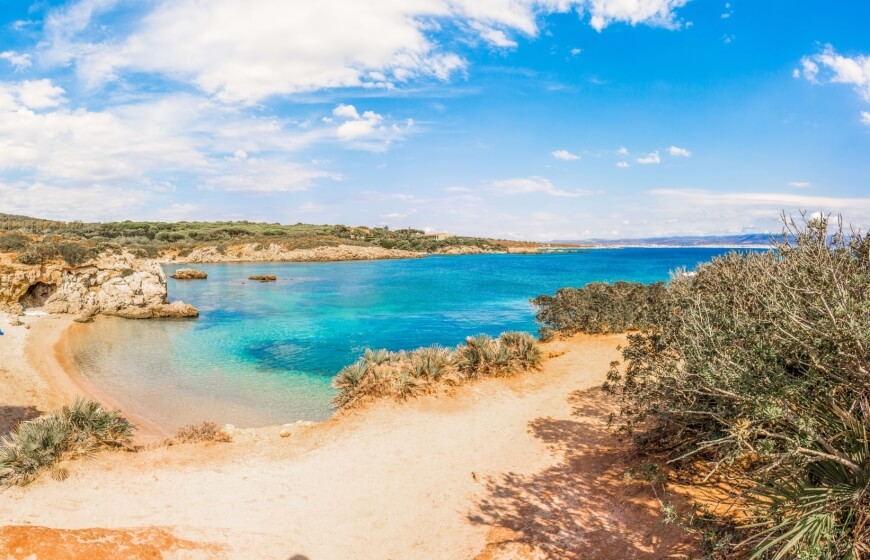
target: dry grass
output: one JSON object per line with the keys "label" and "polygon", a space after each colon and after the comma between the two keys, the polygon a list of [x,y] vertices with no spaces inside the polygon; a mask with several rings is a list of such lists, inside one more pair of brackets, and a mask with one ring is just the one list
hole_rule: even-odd
{"label": "dry grass", "polygon": [[199,424],[192,424],[179,429],[176,433],[174,437],[166,442],[168,445],[177,444],[211,442],[217,442],[228,443],[232,442],[232,437],[215,423],[206,421]]}

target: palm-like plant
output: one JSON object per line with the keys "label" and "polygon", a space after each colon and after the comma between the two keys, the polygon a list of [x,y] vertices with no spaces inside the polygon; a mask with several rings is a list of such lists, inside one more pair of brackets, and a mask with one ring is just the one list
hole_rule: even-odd
{"label": "palm-like plant", "polygon": [[[752,501],[756,511],[756,522],[746,527],[751,530],[762,529],[743,544],[752,544],[754,551],[753,558],[771,557],[775,559],[802,557],[830,560],[845,558],[860,559],[870,553],[870,420],[870,406],[865,398],[849,412],[828,401],[814,404],[806,413],[817,423],[811,430],[813,441],[805,446],[798,444],[794,453],[807,459],[803,468],[784,469],[766,485],[756,492]],[[807,430],[795,426],[795,440],[806,439]]]}

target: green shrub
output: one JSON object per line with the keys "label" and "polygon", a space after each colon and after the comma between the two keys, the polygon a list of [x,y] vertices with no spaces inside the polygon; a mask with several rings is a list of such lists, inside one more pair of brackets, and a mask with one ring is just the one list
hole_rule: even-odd
{"label": "green shrub", "polygon": [[7,233],[5,234],[0,234],[0,251],[5,252],[15,252],[20,251],[26,247],[29,242],[29,238],[23,235],[16,233]]}
{"label": "green shrub", "polygon": [[43,471],[57,465],[60,461],[80,457],[89,457],[101,449],[127,447],[132,440],[133,426],[116,411],[106,411],[96,402],[79,399],[71,406],[66,406],[52,415],[22,423],[13,431],[0,439],[0,484],[11,485],[23,485],[32,481]]}
{"label": "green shrub", "polygon": [[232,437],[215,423],[207,421],[199,424],[188,425],[179,429],[172,440],[167,441],[168,444],[185,443],[217,442],[228,443],[232,441]]}
{"label": "green shrub", "polygon": [[708,465],[708,475],[726,466],[732,483],[750,488],[747,501],[737,503],[753,512],[755,523],[742,528],[745,539],[735,553],[753,553],[762,558],[859,558],[870,548],[870,498],[867,493],[870,472],[870,237],[845,234],[841,226],[830,236],[827,218],[799,225],[789,222],[782,242],[775,251],[764,253],[732,253],[699,267],[695,276],[677,276],[670,282],[653,326],[629,336],[624,369],[611,368],[606,389],[621,402],[620,428],[635,435],[638,445],[668,454],[676,466],[685,460]]}
{"label": "green shrub", "polygon": [[663,283],[643,284],[639,283],[619,282],[612,284],[595,282],[580,288],[561,288],[553,296],[543,295],[532,300],[533,305],[538,308],[537,320],[546,328],[555,330],[568,335],[580,332],[590,334],[624,332],[648,327],[657,314],[660,303],[665,294],[665,287]]}

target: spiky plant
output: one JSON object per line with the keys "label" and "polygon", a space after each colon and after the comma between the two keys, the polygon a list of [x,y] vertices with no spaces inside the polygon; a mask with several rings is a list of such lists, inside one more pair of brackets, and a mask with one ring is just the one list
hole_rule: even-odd
{"label": "spiky plant", "polygon": [[[809,429],[816,435],[806,449],[799,449],[798,453],[807,457],[804,469],[784,469],[756,492],[752,501],[756,514],[756,522],[745,527],[754,534],[743,543],[753,545],[753,558],[810,558],[825,560],[865,558],[870,551],[870,418],[870,407],[866,399],[849,412],[830,402],[820,402],[806,411],[805,417],[812,418],[817,427]],[[796,439],[806,435],[796,429]]]}
{"label": "spiky plant", "polygon": [[391,353],[384,349],[380,349],[374,350],[370,349],[366,349],[362,358],[362,361],[368,366],[380,366],[391,359]]}
{"label": "spiky plant", "polygon": [[81,398],[78,398],[72,406],[64,406],[60,412],[60,418],[68,424],[72,449],[81,454],[88,454],[102,447],[125,447],[131,442],[133,435],[133,427],[126,418],[123,418],[118,410],[110,411],[105,409],[97,402]]}
{"label": "spiky plant", "polygon": [[395,377],[395,393],[398,398],[404,400],[415,394],[423,384],[423,381],[415,377],[410,370],[403,369]]}
{"label": "spiky plant", "polygon": [[512,359],[512,364],[515,369],[522,370],[536,369],[540,367],[541,359],[541,355],[537,340],[531,334],[520,332],[504,332],[499,337],[499,344],[508,350]]}
{"label": "spiky plant", "polygon": [[0,478],[5,484],[22,485],[31,482],[42,470],[50,467],[62,459],[70,448],[70,432],[68,424],[54,415],[22,423],[16,429],[1,439],[2,445],[0,452]]}
{"label": "spiky plant", "polygon": [[484,334],[466,338],[466,344],[457,348],[455,355],[455,364],[457,368],[469,378],[475,378],[487,375],[492,369],[496,360],[498,351],[498,343],[491,337]]}
{"label": "spiky plant", "polygon": [[333,380],[332,386],[340,391],[333,399],[333,405],[337,407],[342,407],[348,405],[358,398],[357,391],[362,381],[369,371],[369,367],[362,359],[356,362],[343,368]]}
{"label": "spiky plant", "polygon": [[451,351],[441,346],[436,345],[429,347],[421,348],[411,353],[410,357],[415,377],[426,378],[432,380],[438,380],[449,366],[451,361]]}

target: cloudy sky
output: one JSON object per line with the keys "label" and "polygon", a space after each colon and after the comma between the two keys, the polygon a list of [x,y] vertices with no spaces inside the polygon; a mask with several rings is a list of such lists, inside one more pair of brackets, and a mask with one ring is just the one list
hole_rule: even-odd
{"label": "cloudy sky", "polygon": [[671,0],[83,0],[71,2],[0,0],[0,211],[63,219],[227,219],[406,226],[507,238],[546,239],[777,231],[779,211],[841,212],[849,222],[870,226],[870,2],[834,2]]}

